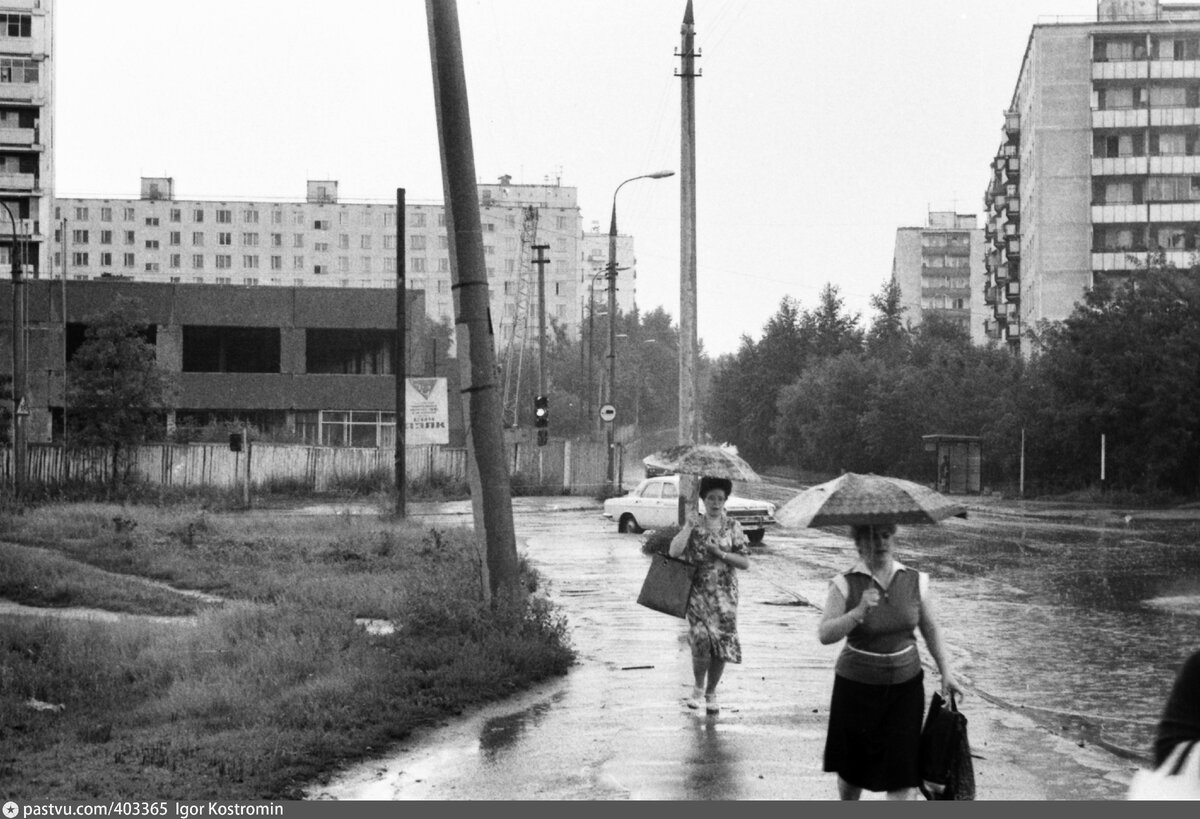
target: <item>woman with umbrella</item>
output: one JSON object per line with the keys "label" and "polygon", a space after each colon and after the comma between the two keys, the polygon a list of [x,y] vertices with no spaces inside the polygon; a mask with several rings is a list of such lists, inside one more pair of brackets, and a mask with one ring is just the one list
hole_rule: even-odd
{"label": "woman with umbrella", "polygon": [[741,649],[737,631],[738,584],[734,569],[749,569],[749,542],[739,522],[725,515],[724,504],[732,490],[732,480],[706,475],[700,479],[698,493],[706,512],[701,518],[694,509],[688,509],[686,522],[670,543],[669,554],[673,557],[683,557],[698,567],[694,577],[686,614],[689,627],[688,635],[693,659],[694,687],[687,706],[698,709],[703,705],[708,714],[719,713],[716,689],[728,662],[741,663]]}
{"label": "woman with umbrella", "polygon": [[939,670],[943,697],[963,694],[944,648],[927,574],[904,565],[891,553],[897,522],[932,522],[951,515],[965,514],[965,509],[927,488],[904,480],[849,474],[809,490],[784,506],[776,517],[787,524],[813,526],[848,523],[860,560],[848,571],[832,579],[817,634],[823,645],[846,641],[837,661],[824,759],[824,770],[837,773],[840,799],[858,800],[863,790],[887,792],[888,799],[909,800],[920,783],[918,756],[924,708],[923,671],[914,633],[919,630]]}

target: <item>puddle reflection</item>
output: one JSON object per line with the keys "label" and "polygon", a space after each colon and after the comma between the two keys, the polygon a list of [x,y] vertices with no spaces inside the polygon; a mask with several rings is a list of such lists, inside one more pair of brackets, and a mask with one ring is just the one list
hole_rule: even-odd
{"label": "puddle reflection", "polygon": [[688,799],[719,800],[737,800],[741,794],[741,776],[737,771],[736,759],[732,751],[729,739],[723,732],[718,716],[706,715],[694,719],[695,746],[686,769],[689,773],[685,783],[685,791]]}
{"label": "puddle reflection", "polygon": [[529,727],[536,726],[552,707],[562,699],[563,694],[559,692],[549,699],[538,703],[525,710],[489,719],[482,726],[480,732],[479,747],[486,761],[493,761],[502,753],[516,746]]}

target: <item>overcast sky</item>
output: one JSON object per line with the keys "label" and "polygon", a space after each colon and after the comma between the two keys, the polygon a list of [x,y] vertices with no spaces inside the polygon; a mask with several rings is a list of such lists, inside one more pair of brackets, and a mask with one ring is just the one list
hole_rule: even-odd
{"label": "overcast sky", "polygon": [[[697,81],[698,334],[710,355],[733,352],[743,334],[756,338],[786,295],[811,308],[825,283],[836,284],[851,311],[870,316],[869,299],[890,275],[896,227],[922,225],[929,209],[977,213],[1031,28],[1036,22],[1094,20],[1096,0],[693,0],[702,75]],[[343,199],[392,201],[399,186],[411,201],[441,201],[442,193],[424,1],[418,0],[168,0],[57,0],[57,194],[63,196],[137,196],[139,176],[172,176],[178,198],[304,199],[306,179],[336,179]],[[680,80],[674,76],[685,0],[459,0],[477,174],[486,183],[506,173],[522,184],[554,179],[578,189],[584,229],[607,230],[613,189],[630,176],[680,166]],[[617,206],[619,229],[635,236],[639,273],[638,304],[679,316],[679,178],[633,182],[622,189]]]}

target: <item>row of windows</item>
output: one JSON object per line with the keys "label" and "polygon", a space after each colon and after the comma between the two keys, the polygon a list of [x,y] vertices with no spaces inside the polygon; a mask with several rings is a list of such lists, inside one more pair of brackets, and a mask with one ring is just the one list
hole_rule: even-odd
{"label": "row of windows", "polygon": [[1200,176],[1156,176],[1143,179],[1103,181],[1097,180],[1093,182],[1092,203],[1096,205],[1115,204],[1142,204],[1146,202],[1179,202],[1200,201]]}
{"label": "row of windows", "polygon": [[1150,134],[1148,141],[1145,134],[1141,133],[1119,135],[1101,134],[1093,134],[1093,156],[1099,158],[1118,158],[1152,156],[1192,156],[1200,154],[1200,131],[1194,130],[1155,132]]}
{"label": "row of windows", "polygon": [[970,234],[926,233],[921,234],[921,243],[922,247],[931,248],[969,248],[970,244]]}
{"label": "row of windows", "polygon": [[[406,214],[406,227],[411,228],[427,228],[426,213]],[[214,217],[217,224],[232,224],[234,220],[234,209],[215,209]],[[245,209],[240,212],[240,219],[243,224],[259,224],[261,211],[254,209]],[[88,221],[91,215],[91,206],[75,205],[74,215],[75,221]],[[137,221],[136,207],[122,205],[119,209],[123,221]],[[314,230],[332,230],[334,221],[328,218],[318,218],[311,221]],[[190,211],[191,222],[199,224],[205,222],[207,210],[193,207]],[[169,208],[167,220],[171,223],[182,223],[184,212],[183,208]],[[285,223],[283,210],[268,210],[270,224],[281,225]],[[358,220],[358,225],[369,226],[374,223],[375,213],[361,210]],[[556,230],[570,230],[573,226],[573,220],[564,216],[556,216]],[[394,211],[383,211],[382,218],[383,227],[396,227],[396,215]],[[99,206],[100,221],[113,221],[114,206]],[[296,225],[307,225],[310,219],[304,212],[293,212],[290,223]],[[351,224],[350,212],[342,211],[337,214],[337,224],[342,227]],[[516,216],[505,215],[505,228],[516,229]],[[437,227],[443,228],[447,225],[443,211],[436,214]],[[496,222],[484,222],[482,226],[484,232],[496,232]],[[146,225],[158,225],[158,217],[145,217]],[[62,207],[56,208],[56,219],[62,219]]]}
{"label": "row of windows", "polygon": [[34,84],[39,81],[39,62],[33,59],[10,57],[0,57],[0,83],[27,83]]}
{"label": "row of windows", "polygon": [[1200,250],[1200,225],[1187,225],[1115,226],[1096,226],[1093,230],[1093,251],[1113,251]]}
{"label": "row of windows", "polygon": [[14,12],[0,13],[0,38],[30,38],[32,34],[32,15]]}
{"label": "row of windows", "polygon": [[1149,37],[1149,44],[1145,35],[1133,35],[1113,39],[1097,37],[1093,44],[1093,61],[1098,62],[1124,61],[1149,59],[1170,61],[1200,59],[1200,37],[1192,36],[1161,36]]}
{"label": "row of windows", "polygon": [[1141,86],[1110,87],[1098,88],[1093,93],[1093,107],[1098,110],[1122,110],[1146,108],[1200,108],[1200,85],[1190,84],[1188,85],[1158,85],[1148,88]]}

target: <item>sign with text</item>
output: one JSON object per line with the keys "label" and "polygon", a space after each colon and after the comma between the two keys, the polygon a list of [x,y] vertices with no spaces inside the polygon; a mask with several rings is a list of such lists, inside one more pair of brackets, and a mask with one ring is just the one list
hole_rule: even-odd
{"label": "sign with text", "polygon": [[407,378],[406,383],[406,421],[405,446],[412,446],[449,443],[448,424],[448,391],[446,378]]}

